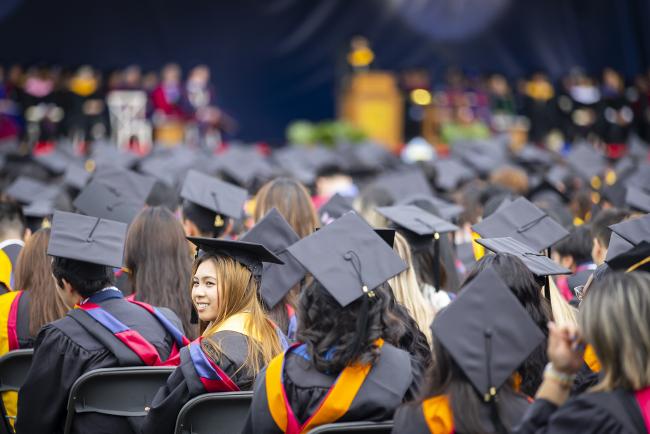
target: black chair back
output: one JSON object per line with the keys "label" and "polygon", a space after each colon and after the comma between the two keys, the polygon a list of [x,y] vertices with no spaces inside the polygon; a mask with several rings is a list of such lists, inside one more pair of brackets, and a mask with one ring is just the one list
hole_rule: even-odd
{"label": "black chair back", "polygon": [[243,429],[253,396],[253,391],[213,393],[200,395],[187,402],[182,408],[178,416],[175,429],[175,434],[222,434],[239,433]]}
{"label": "black chair back", "polygon": [[[18,392],[23,384],[26,378],[32,362],[33,354],[33,349],[20,349],[5,353],[0,359],[0,392],[7,392],[11,391]],[[7,416],[4,405],[0,400],[2,407],[2,423],[0,423],[0,434],[14,433],[9,420],[15,418],[15,416]]]}
{"label": "black chair back", "polygon": [[322,425],[309,431],[308,434],[337,433],[343,433],[356,432],[368,434],[390,434],[393,427],[393,421],[375,422],[361,421],[363,422],[357,422],[335,423]]}
{"label": "black chair back", "polygon": [[172,367],[128,367],[99,369],[88,372],[78,378],[71,388],[67,406],[67,414],[64,432],[66,434],[70,433],[75,415],[79,413],[93,412],[108,415],[127,417],[145,416],[149,406],[158,390],[165,384],[169,374],[175,369]]}

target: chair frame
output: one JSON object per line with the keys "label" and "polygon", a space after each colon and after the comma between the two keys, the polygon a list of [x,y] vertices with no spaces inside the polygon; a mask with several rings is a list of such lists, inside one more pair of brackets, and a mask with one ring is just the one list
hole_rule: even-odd
{"label": "chair frame", "polygon": [[365,432],[379,428],[392,429],[393,425],[393,420],[388,421],[376,422],[367,421],[349,422],[333,423],[321,425],[312,429],[306,434],[315,434],[343,432]]}
{"label": "chair frame", "polygon": [[252,401],[253,391],[240,391],[236,392],[228,392],[210,393],[202,394],[188,401],[181,409],[177,417],[174,432],[176,434],[182,434],[184,429],[188,431],[191,427],[185,425],[186,419],[189,412],[198,404],[207,401],[215,401],[215,402],[234,399],[247,399]]}
{"label": "chair frame", "polygon": [[[30,348],[31,349],[20,349],[9,351],[0,357],[0,392],[4,392],[13,391],[18,392],[27,376],[27,372],[20,385],[13,385],[9,384],[5,385],[2,379],[1,371],[3,366],[18,358],[24,358],[29,356],[31,366],[31,360],[33,356],[34,350]],[[16,418],[7,415],[4,404],[0,399],[0,403],[2,414],[2,427],[0,427],[0,432],[13,433],[14,431],[8,419]]]}

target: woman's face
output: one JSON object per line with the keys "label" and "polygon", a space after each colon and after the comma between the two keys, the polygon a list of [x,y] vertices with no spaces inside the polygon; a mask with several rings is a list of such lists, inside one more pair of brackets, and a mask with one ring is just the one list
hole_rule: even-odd
{"label": "woman's face", "polygon": [[198,267],[196,273],[193,277],[191,294],[193,303],[197,311],[200,321],[210,322],[217,318],[219,297],[218,298],[217,271],[215,262],[211,260],[205,260]]}

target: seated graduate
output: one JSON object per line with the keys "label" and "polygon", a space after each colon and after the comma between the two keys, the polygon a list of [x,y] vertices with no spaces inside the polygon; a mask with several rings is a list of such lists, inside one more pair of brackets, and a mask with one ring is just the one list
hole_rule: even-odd
{"label": "seated graduate", "polygon": [[276,208],[272,208],[257,224],[241,237],[241,241],[257,243],[262,244],[282,260],[283,264],[264,263],[261,282],[259,291],[269,317],[282,331],[290,341],[295,340],[297,328],[297,316],[292,305],[287,303],[284,309],[274,309],[278,304],[284,302],[287,294],[295,287],[299,287],[305,276],[306,272],[300,263],[288,253],[287,248],[300,239],[286,220]]}
{"label": "seated graduate", "polygon": [[[51,272],[51,261],[47,254],[47,248],[51,229],[45,228],[37,231],[31,236],[19,253],[15,273],[15,288],[19,289],[0,296],[0,356],[11,350],[33,348],[36,337],[41,327],[64,316],[69,308],[58,293]],[[5,411],[8,416],[15,417],[17,404],[17,392],[11,391],[2,392]]]}
{"label": "seated graduate", "polygon": [[[78,308],[69,311],[66,316],[43,327],[37,337],[32,365],[25,382],[19,393],[17,431],[28,433],[62,432],[65,420],[67,399],[73,383],[83,374],[94,369],[124,366],[159,365],[178,365],[180,348],[189,343],[183,335],[180,320],[169,310],[126,299],[114,285],[113,267],[122,266],[126,224],[104,219],[57,211],[54,215],[47,254],[53,257],[52,272],[61,295],[69,305],[77,304]],[[72,432],[131,432],[134,420],[94,413],[84,413],[75,416]]]}
{"label": "seated graduate", "polygon": [[[604,433],[613,434],[650,432],[650,336],[647,325],[650,314],[650,273],[635,271],[628,273],[612,272],[593,284],[582,302],[579,327],[568,325],[553,325],[549,327],[548,357],[550,361],[535,400],[519,426],[515,428],[514,433]],[[585,393],[569,398],[572,384],[583,363],[585,343],[590,343],[601,362],[602,370],[598,384]],[[645,263],[649,264],[650,244],[646,243]]]}
{"label": "seated graduate", "polygon": [[170,376],[166,385],[161,388],[154,398],[142,428],[143,433],[173,433],[177,415],[184,404],[192,398],[204,393],[249,390],[262,367],[287,346],[286,340],[279,329],[266,317],[258,296],[258,292],[264,263],[282,264],[281,260],[260,244],[226,240],[190,237],[189,240],[197,246],[197,257],[193,265],[192,300],[198,313],[201,336],[181,352],[181,364]]}
{"label": "seated graduate", "polygon": [[316,279],[302,291],[299,306],[298,343],[271,361],[256,381],[254,397],[244,433],[303,433],[319,425],[336,422],[368,420],[390,420],[395,409],[416,386],[413,373],[415,364],[408,353],[384,341],[383,317],[388,312],[389,290],[384,284],[387,280],[405,269],[405,264],[362,218],[354,213],[348,213],[319,231],[289,247],[289,251]]}
{"label": "seated graduate", "polygon": [[244,204],[247,198],[247,191],[237,186],[191,169],[187,175],[180,194],[183,200],[182,209],[182,224],[187,237],[226,238],[233,234],[234,220],[241,218],[243,211]]}
{"label": "seated graduate", "polygon": [[460,293],[455,301],[437,315],[432,325],[434,345],[433,349],[435,364],[429,375],[429,381],[420,400],[403,405],[395,413],[393,433],[504,433],[521,420],[529,404],[528,399],[515,391],[513,373],[523,361],[544,339],[544,335],[499,276],[495,270],[488,268],[475,277]]}

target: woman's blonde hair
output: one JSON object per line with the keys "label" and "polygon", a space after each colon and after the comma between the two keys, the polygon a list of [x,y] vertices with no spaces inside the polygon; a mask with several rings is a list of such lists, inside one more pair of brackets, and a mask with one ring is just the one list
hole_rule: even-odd
{"label": "woman's blonde hair", "polygon": [[301,239],[309,235],[320,225],[319,220],[308,191],[299,181],[293,179],[280,177],[273,180],[262,186],[255,197],[255,204],[254,219],[257,223],[265,214],[273,208],[276,208],[294,230]]}
{"label": "woman's blonde hair", "polygon": [[602,380],[591,390],[596,391],[610,391],[617,388],[634,391],[650,386],[650,329],[647,322],[650,317],[650,274],[642,272],[612,273],[595,283],[581,304],[579,322],[586,341],[592,345],[602,367]]}
{"label": "woman's blonde hair", "polygon": [[419,288],[413,267],[409,245],[404,237],[396,232],[394,242],[394,251],[406,262],[408,268],[388,281],[393,291],[396,301],[405,307],[428,339],[430,345],[432,340],[430,326],[434,318],[434,312],[433,308],[429,302],[423,295]]}
{"label": "woman's blonde hair", "polygon": [[559,291],[553,279],[549,277],[550,295],[551,298],[550,302],[553,321],[557,324],[563,324],[578,325],[577,314],[577,310],[569,304]]}
{"label": "woman's blonde hair", "polygon": [[[246,267],[229,257],[206,254],[194,260],[192,276],[195,275],[200,264],[208,260],[213,261],[217,272],[218,304],[218,311],[215,320],[209,323],[201,322],[200,327],[201,335],[205,337],[215,334],[226,321],[234,315],[240,313],[248,313],[243,332],[248,336],[248,356],[240,369],[247,368],[249,372],[255,375],[274,357],[282,351],[282,346],[276,328],[265,315],[258,296],[258,281]],[[223,351],[214,341],[206,339],[202,341],[207,345],[207,350],[218,359]]]}

